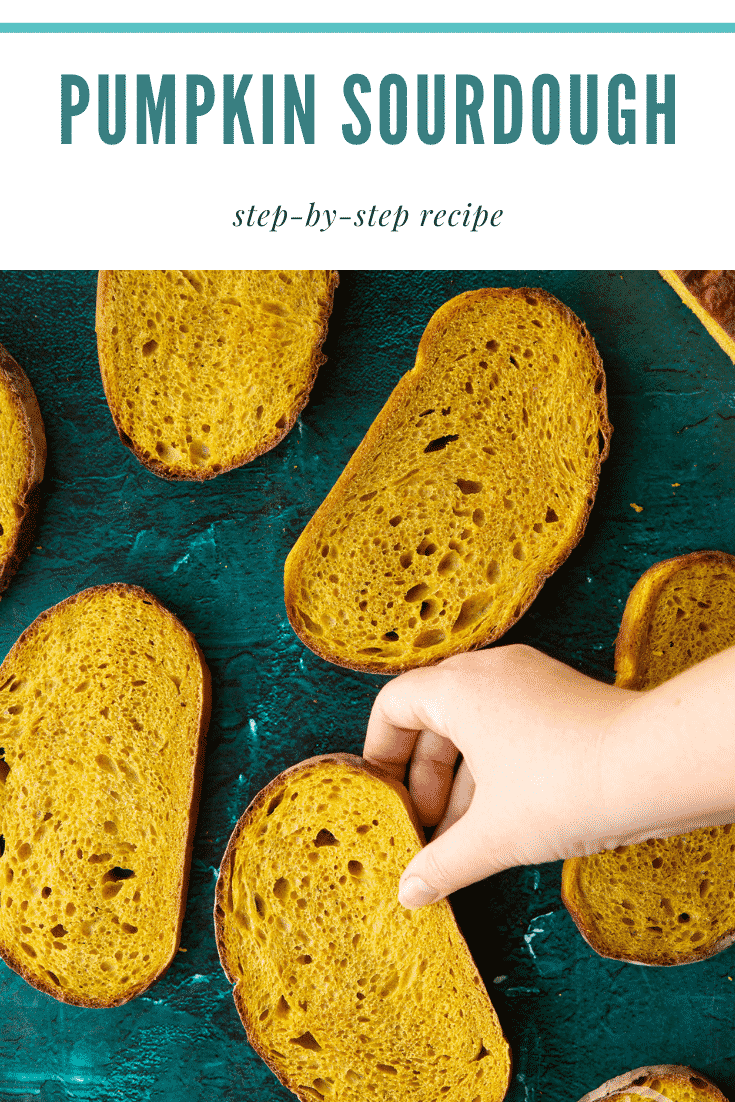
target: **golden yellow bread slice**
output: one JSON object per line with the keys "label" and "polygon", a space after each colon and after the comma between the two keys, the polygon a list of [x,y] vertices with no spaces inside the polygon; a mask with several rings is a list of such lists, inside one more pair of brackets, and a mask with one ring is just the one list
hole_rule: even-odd
{"label": "golden yellow bread slice", "polygon": [[6,349],[0,344],[0,593],[7,587],[20,562],[28,552],[35,524],[39,490],[43,478],[46,456],[46,441],[43,423],[37,400],[27,376]]}
{"label": "golden yellow bread slice", "polygon": [[115,271],[99,272],[96,321],[100,367],[107,400],[121,440],[154,473],[166,479],[204,480],[246,463],[275,446],[288,432],[306,403],[318,369],[325,359],[321,352],[338,277],[335,271]]}
{"label": "golden yellow bread slice", "polygon": [[[564,901],[580,931],[592,947],[603,956],[649,965],[679,965],[710,957],[735,941],[735,829],[731,824],[695,830],[682,835],[625,846],[590,857],[569,859],[563,865],[562,890]],[[735,643],[735,558],[720,551],[694,553],[655,564],[639,579],[628,598],[616,645],[616,684],[631,689],[648,690]]]}
{"label": "golden yellow bread slice", "polygon": [[696,315],[708,331],[731,359],[735,363],[735,270],[659,270],[662,276]]}
{"label": "golden yellow bread slice", "polygon": [[641,1102],[652,1099],[656,1102],[727,1102],[726,1098],[712,1082],[700,1073],[682,1065],[658,1065],[636,1069],[610,1080],[585,1096],[579,1102]]}
{"label": "golden yellow bread slice", "polygon": [[303,1101],[362,1102],[369,1097],[391,1102],[501,1102],[510,1081],[510,1052],[494,1010],[446,900],[411,913],[397,902],[398,877],[422,844],[421,830],[404,787],[359,757],[337,754],[310,759],[284,772],[258,794],[236,826],[222,862],[216,891],[215,924],[221,963],[234,988],[234,1000],[250,1042],[283,1083]]}
{"label": "golden yellow bread slice", "polygon": [[29,983],[64,1002],[92,1008],[122,1004],[146,989],[166,970],[177,950],[184,910],[210,705],[210,678],[204,659],[193,637],[174,616],[141,588],[118,584],[87,589],[40,615],[17,641],[0,669],[0,956]]}
{"label": "golden yellow bread slice", "polygon": [[285,566],[285,599],[290,622],[305,644],[328,661],[358,669],[388,673],[428,664],[497,639],[522,615],[541,587],[581,538],[594,500],[601,461],[607,456],[610,432],[602,364],[590,334],[570,310],[543,290],[486,289],[464,293],[443,305],[431,319],[420,342],[414,368],[403,376],[335,485],[290,552]]}

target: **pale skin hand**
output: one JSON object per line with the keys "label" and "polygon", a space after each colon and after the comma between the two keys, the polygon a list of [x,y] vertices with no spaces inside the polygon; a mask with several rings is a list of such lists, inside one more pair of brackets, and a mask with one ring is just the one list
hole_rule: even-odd
{"label": "pale skin hand", "polygon": [[404,906],[417,907],[508,867],[588,854],[653,837],[677,834],[697,827],[735,821],[735,649],[721,653],[654,690],[642,694],[595,681],[528,647],[511,646],[456,656],[435,666],[405,673],[387,684],[375,699],[363,754],[398,779],[405,779],[421,821],[426,827],[439,824],[431,842],[409,865],[401,878],[399,897]]}

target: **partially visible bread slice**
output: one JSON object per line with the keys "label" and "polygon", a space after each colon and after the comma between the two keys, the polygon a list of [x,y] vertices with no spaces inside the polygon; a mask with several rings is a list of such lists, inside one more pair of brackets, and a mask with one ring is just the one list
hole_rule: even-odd
{"label": "partially visible bread slice", "polygon": [[698,318],[730,358],[735,362],[735,270],[659,270],[661,274]]}
{"label": "partially visible bread slice", "polygon": [[616,684],[624,688],[642,690],[654,687],[735,643],[735,557],[719,551],[701,551],[657,563],[644,573],[629,595],[617,639],[615,656]]}
{"label": "partially visible bread slice", "polygon": [[0,593],[7,587],[18,566],[29,550],[36,518],[39,488],[43,478],[46,456],[46,442],[43,423],[37,400],[27,376],[6,349],[0,344]]}
{"label": "partially visible bread slice", "polygon": [[322,1098],[342,1102],[362,1102],[369,1097],[391,1102],[498,1102],[506,1095],[510,1074],[510,1052],[490,1000],[446,900],[411,913],[397,902],[398,877],[422,844],[421,831],[404,787],[358,757],[338,754],[308,760],[280,775],[255,798],[234,830],[222,862],[216,891],[215,924],[220,960],[234,987],[234,999],[251,1043],[283,1083],[304,1102]]}
{"label": "partially visible bread slice", "polygon": [[585,1095],[579,1102],[636,1102],[653,1099],[657,1102],[728,1102],[720,1090],[706,1077],[688,1067],[677,1065],[657,1065],[636,1069],[608,1081],[595,1090]]}
{"label": "partially visible bread slice", "polygon": [[[603,956],[651,965],[680,965],[708,957],[728,947],[735,939],[735,901],[732,894],[735,871],[735,827],[729,824],[694,831],[564,862],[562,878],[562,896],[580,931],[593,948]],[[654,565],[639,579],[628,598],[616,646],[617,685],[627,688],[648,690],[735,643],[735,557],[715,551],[694,553]]]}
{"label": "partially visible bread slice", "polygon": [[30,984],[65,1002],[92,1008],[122,1004],[149,987],[166,970],[177,950],[184,909],[210,705],[210,678],[200,649],[183,625],[151,596],[137,587],[118,584],[87,589],[40,615],[16,643],[0,668],[0,917],[0,956]]}
{"label": "partially visible bread slice", "polygon": [[285,599],[290,622],[305,644],[325,659],[351,668],[390,673],[428,664],[497,639],[525,612],[544,582],[568,556],[583,533],[596,491],[601,461],[607,456],[611,427],[607,418],[604,372],[593,341],[579,318],[543,290],[486,289],[465,293],[444,304],[432,317],[420,342],[415,367],[402,378],[335,485],[290,552],[285,566]]}
{"label": "partially visible bread slice", "polygon": [[97,332],[100,366],[106,395],[120,438],[149,469],[165,479],[203,480],[244,464],[276,445],[288,432],[305,405],[319,366],[326,360],[321,352],[338,277],[335,271],[116,271],[100,271],[97,304]]}

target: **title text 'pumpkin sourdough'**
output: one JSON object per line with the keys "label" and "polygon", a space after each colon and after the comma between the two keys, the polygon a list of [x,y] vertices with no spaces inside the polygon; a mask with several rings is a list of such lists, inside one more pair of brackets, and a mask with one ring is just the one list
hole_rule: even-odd
{"label": "title text 'pumpkin sourdough'", "polygon": [[43,423],[36,396],[26,375],[5,348],[0,344],[0,593],[7,587],[20,562],[28,551],[35,523],[39,488],[43,478],[46,456],[46,443]]}
{"label": "title text 'pumpkin sourdough'", "polygon": [[184,909],[210,705],[210,677],[197,643],[180,622],[151,596],[137,587],[118,584],[87,589],[40,615],[15,644],[0,669],[0,956],[30,984],[65,1002],[93,1008],[122,1004],[149,987],[167,968],[177,951]]}
{"label": "title text 'pumpkin sourdough'", "polygon": [[390,674],[494,641],[519,619],[546,580],[568,556],[584,531],[596,492],[601,461],[607,456],[610,434],[602,362],[582,321],[544,290],[487,289],[469,292],[450,300],[433,315],[421,340],[414,368],[403,376],[337,482],[289,554],[285,570],[285,601],[290,621],[302,640],[323,659],[354,668]]}
{"label": "title text 'pumpkin sourdough'", "polygon": [[285,1085],[303,1101],[362,1102],[370,1098],[396,1102],[500,1102],[508,1088],[511,1054],[488,996],[446,900],[413,912],[403,908],[396,897],[401,872],[422,845],[421,831],[404,787],[358,757],[338,754],[308,760],[281,774],[256,797],[236,826],[223,859],[216,891],[215,924],[220,957],[251,1044]]}
{"label": "title text 'pumpkin sourdough'", "polygon": [[[662,966],[684,964],[709,957],[731,945],[735,939],[735,825],[728,824],[699,829],[665,839],[654,839],[591,856],[569,859],[563,865],[562,894],[565,903],[584,938],[600,955],[636,963]],[[628,597],[616,645],[616,684],[627,689],[649,690],[735,643],[735,557],[722,552],[705,550],[657,563],[642,575]]]}
{"label": "title text 'pumpkin sourdough'", "polygon": [[276,445],[288,432],[305,405],[318,370],[325,359],[321,352],[338,277],[335,271],[118,271],[100,271],[97,304],[97,331],[100,366],[107,399],[120,438],[149,469],[165,479],[203,480],[244,464]]}

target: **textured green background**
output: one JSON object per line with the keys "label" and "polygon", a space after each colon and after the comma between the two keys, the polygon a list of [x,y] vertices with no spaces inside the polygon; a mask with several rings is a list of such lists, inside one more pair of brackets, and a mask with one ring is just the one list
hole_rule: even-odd
{"label": "textured green background", "polygon": [[[0,603],[0,658],[40,611],[87,586],[119,579],[151,589],[197,635],[213,674],[214,706],[181,952],[165,977],[148,994],[121,1008],[97,1012],[65,1006],[32,989],[0,962],[0,1099],[284,1102],[293,1098],[249,1049],[215,951],[210,909],[218,865],[231,829],[253,795],[282,768],[311,755],[338,749],[359,752],[372,700],[383,679],[331,667],[303,647],[288,626],[282,599],[282,563],[299,532],[334,481],[399,377],[411,366],[418,339],[435,308],[460,291],[489,285],[540,286],[555,294],[585,320],[604,359],[614,436],[586,536],[505,641],[525,641],[599,678],[612,679],[613,645],[626,595],[639,575],[656,560],[705,547],[735,552],[735,368],[656,272],[475,272],[343,273],[326,346],[328,357],[301,420],[282,444],[247,467],[204,484],[167,484],[147,472],[118,441],[105,401],[97,365],[94,324],[96,272],[0,272],[0,339],[30,375],[44,416],[50,452],[35,548]],[[599,959],[579,936],[559,899],[560,865],[510,871],[456,895],[456,912],[513,1048],[516,1069],[509,1102],[572,1102],[612,1075],[647,1062],[691,1063],[735,1095],[735,947],[705,963],[677,969],[648,969]]]}

